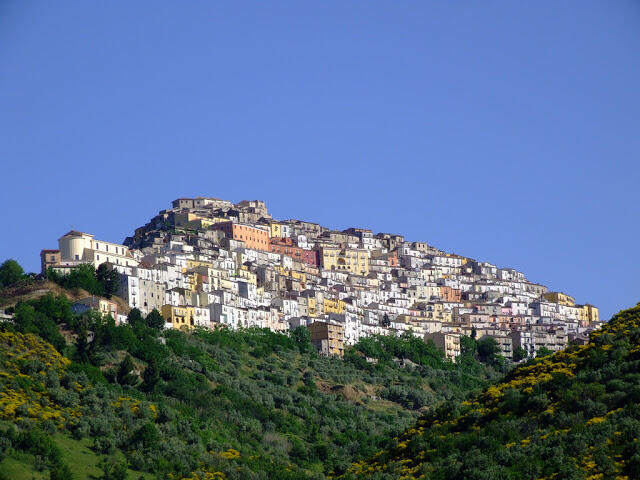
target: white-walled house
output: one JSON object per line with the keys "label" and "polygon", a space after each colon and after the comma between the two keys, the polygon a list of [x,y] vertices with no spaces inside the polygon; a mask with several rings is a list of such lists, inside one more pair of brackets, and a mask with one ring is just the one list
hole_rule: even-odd
{"label": "white-walled house", "polygon": [[87,263],[92,264],[96,269],[101,263],[109,262],[115,265],[133,267],[138,265],[138,261],[131,254],[127,246],[95,239],[94,235],[73,230],[61,237],[58,241],[61,263],[65,264],[78,264]]}

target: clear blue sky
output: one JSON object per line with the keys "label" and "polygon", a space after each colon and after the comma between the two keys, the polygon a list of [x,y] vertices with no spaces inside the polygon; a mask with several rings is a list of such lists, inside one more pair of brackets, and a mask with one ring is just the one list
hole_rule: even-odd
{"label": "clear blue sky", "polygon": [[56,248],[58,238],[72,227],[111,241],[120,241],[179,196],[209,195],[234,200],[264,198],[276,218],[303,218],[341,229],[352,225],[399,233],[451,251],[524,271],[530,279],[600,306],[604,316],[640,302],[640,1],[437,2],[433,1],[238,2],[88,1],[36,2],[0,0],[0,197],[3,213],[0,258],[14,257],[29,270],[38,271],[40,248]]}

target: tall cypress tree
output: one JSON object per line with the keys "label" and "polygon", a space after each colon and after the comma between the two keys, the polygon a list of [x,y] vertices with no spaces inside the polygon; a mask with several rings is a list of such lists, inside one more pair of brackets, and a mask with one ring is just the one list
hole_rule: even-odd
{"label": "tall cypress tree", "polygon": [[155,391],[160,380],[160,375],[159,370],[158,363],[155,357],[151,357],[147,367],[143,373],[143,382],[141,386],[141,389],[146,392],[151,393]]}
{"label": "tall cypress tree", "polygon": [[116,377],[117,381],[120,385],[128,385],[133,386],[138,383],[138,378],[134,371],[134,365],[131,356],[127,354],[120,364],[118,370]]}

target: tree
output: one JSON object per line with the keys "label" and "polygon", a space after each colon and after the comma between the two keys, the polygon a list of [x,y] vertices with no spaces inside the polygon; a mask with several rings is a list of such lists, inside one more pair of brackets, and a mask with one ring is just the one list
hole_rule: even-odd
{"label": "tree", "polygon": [[138,376],[134,372],[134,365],[132,359],[130,355],[126,355],[124,359],[120,363],[116,376],[116,381],[121,385],[127,385],[134,386],[138,381]]}
{"label": "tree", "polygon": [[131,440],[132,444],[141,444],[144,449],[157,449],[161,439],[157,427],[153,423],[149,422],[139,428],[133,435]]}
{"label": "tree", "polygon": [[305,353],[311,351],[312,347],[310,337],[310,333],[308,328],[304,326],[300,326],[292,330],[290,334],[296,343],[300,352]]}
{"label": "tree", "polygon": [[525,349],[520,346],[519,346],[514,350],[513,357],[514,362],[518,362],[528,357],[527,351]]}
{"label": "tree", "polygon": [[388,328],[390,325],[390,319],[388,315],[388,314],[385,313],[382,320],[381,325],[386,328]]}
{"label": "tree", "polygon": [[50,267],[48,269],[46,273],[46,278],[65,288],[81,288],[94,295],[103,295],[104,291],[102,283],[97,280],[96,271],[93,265],[89,264],[82,264],[72,268],[68,274],[62,275],[56,272]]}
{"label": "tree", "polygon": [[461,355],[469,357],[474,358],[477,350],[477,342],[472,338],[468,336],[461,336],[460,341]]}
{"label": "tree", "polygon": [[165,327],[165,320],[157,309],[153,309],[145,318],[146,325],[150,328],[161,330]]}
{"label": "tree", "polygon": [[553,353],[551,350],[544,346],[541,346],[536,352],[536,357],[544,357],[553,354]]}
{"label": "tree", "polygon": [[24,271],[17,261],[11,259],[7,259],[0,267],[0,288],[8,287],[14,285],[24,277]]}
{"label": "tree", "polygon": [[79,363],[89,363],[89,345],[87,337],[87,332],[86,327],[82,326],[77,336],[75,344],[75,352],[74,359]]}
{"label": "tree", "polygon": [[109,268],[106,263],[101,263],[96,271],[96,277],[97,281],[101,284],[104,295],[108,298],[110,298],[118,292],[120,284],[120,279],[119,272],[113,268]]}
{"label": "tree", "polygon": [[39,301],[20,302],[16,305],[13,322],[17,330],[22,333],[34,333],[53,344],[56,349],[61,352],[64,348],[66,344],[65,340],[59,332],[58,326],[54,320],[37,308]]}
{"label": "tree", "polygon": [[61,461],[57,461],[51,466],[50,473],[50,477],[49,475],[50,480],[73,480],[73,476],[70,469],[66,464]]}
{"label": "tree", "polygon": [[497,360],[498,355],[500,354],[501,350],[500,346],[494,338],[486,336],[477,341],[477,345],[478,359],[482,362],[488,364],[495,364]]}
{"label": "tree", "polygon": [[140,328],[140,327],[144,326],[145,322],[142,316],[141,311],[137,308],[132,308],[127,317],[127,322],[131,328],[136,329]]}
{"label": "tree", "polygon": [[127,467],[125,462],[119,462],[114,459],[109,459],[105,458],[99,462],[99,467],[103,470],[103,474],[100,480],[126,480],[127,476]]}
{"label": "tree", "polygon": [[151,357],[147,367],[143,373],[143,382],[141,386],[141,390],[150,393],[154,392],[160,380],[160,374],[158,365],[157,361],[155,357]]}

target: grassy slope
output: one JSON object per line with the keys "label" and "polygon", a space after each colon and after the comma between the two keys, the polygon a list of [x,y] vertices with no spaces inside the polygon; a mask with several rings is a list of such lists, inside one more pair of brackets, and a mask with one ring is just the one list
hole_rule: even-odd
{"label": "grassy slope", "polygon": [[[97,466],[101,457],[90,448],[92,443],[90,439],[76,440],[63,433],[58,433],[52,436],[62,453],[63,460],[69,467],[75,479],[84,479],[99,478],[103,471]],[[14,480],[49,479],[49,470],[37,471],[34,465],[34,456],[19,451],[4,459],[0,464],[0,471],[8,478]],[[137,480],[141,476],[146,479],[154,479],[153,475],[146,473],[128,470],[129,478]]]}
{"label": "grassy slope", "polygon": [[[0,291],[0,308],[4,309],[15,305],[19,302],[41,298],[48,293],[55,295],[63,295],[72,302],[73,302],[92,295],[81,288],[66,289],[51,281],[45,280],[33,280],[33,283],[23,284],[13,287],[8,287]],[[118,306],[118,312],[126,314],[129,312],[130,308],[124,300],[114,295],[111,300],[115,302]]]}

